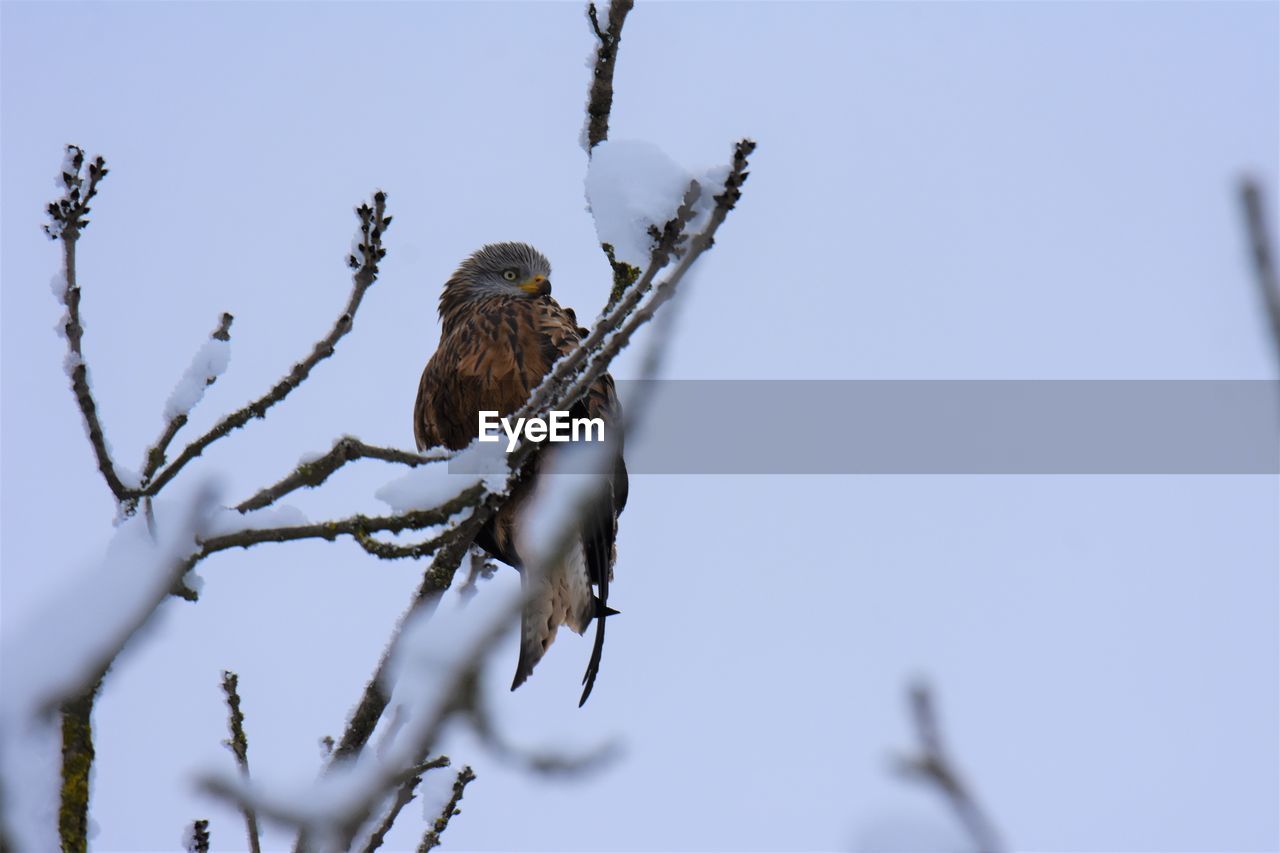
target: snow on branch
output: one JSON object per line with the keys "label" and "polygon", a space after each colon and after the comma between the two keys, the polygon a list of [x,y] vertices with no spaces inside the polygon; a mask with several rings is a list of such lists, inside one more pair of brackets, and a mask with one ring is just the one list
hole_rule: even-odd
{"label": "snow on branch", "polygon": [[49,711],[94,683],[108,664],[167,596],[183,565],[200,549],[199,540],[216,508],[212,489],[204,487],[184,506],[171,507],[172,524],[160,525],[154,538],[142,519],[131,519],[119,525],[100,563],[87,570],[31,618],[22,631],[6,639],[5,647],[31,649],[19,668],[6,672],[6,704],[17,696],[26,696],[29,709]]}
{"label": "snow on branch", "polygon": [[357,514],[344,518],[314,523],[254,526],[250,523],[239,529],[206,538],[201,541],[199,550],[192,556],[191,565],[216,552],[236,548],[245,548],[262,543],[296,541],[306,539],[320,539],[332,542],[344,535],[360,542],[361,538],[377,532],[398,533],[428,528],[448,523],[457,515],[478,503],[485,493],[483,484],[474,484],[449,499],[429,508],[408,511],[389,516],[368,516]]}
{"label": "snow on branch", "polygon": [[412,468],[453,458],[454,452],[440,446],[423,453],[414,453],[391,448],[369,445],[352,436],[344,436],[335,442],[331,450],[322,455],[305,459],[287,476],[272,486],[262,489],[250,498],[237,505],[236,509],[243,513],[269,506],[280,498],[300,488],[316,488],[322,484],[343,465],[362,458],[367,458],[405,465]]}
{"label": "snow on branch", "polygon": [[187,446],[174,461],[162,469],[142,491],[143,496],[154,496],[191,461],[202,454],[209,445],[255,418],[264,418],[267,410],[283,400],[303,382],[318,363],[332,355],[338,342],[350,331],[364,295],[377,279],[379,271],[378,265],[386,253],[382,245],[382,236],[393,218],[385,215],[386,193],[377,190],[373,197],[373,207],[366,203],[355,209],[360,221],[360,231],[352,253],[347,260],[353,271],[352,290],[346,305],[327,334],[315,343],[310,354],[292,367],[288,374],[262,396],[223,418],[202,436]]}
{"label": "snow on branch", "polygon": [[[405,781],[396,792],[394,799],[381,820],[368,836],[363,845],[353,844],[352,849],[358,847],[365,853],[372,853],[383,844],[386,835],[391,829],[403,808],[414,798],[416,790],[425,775],[431,770],[449,767],[451,762],[447,756],[441,756],[421,765],[420,771]],[[459,773],[470,773],[470,779],[475,779],[468,766]]]}
{"label": "snow on branch", "polygon": [[452,795],[442,809],[440,814],[427,830],[418,848],[418,853],[424,853],[439,846],[441,842],[441,836],[447,828],[453,816],[460,813],[458,805],[462,799],[467,785],[476,778],[470,766],[464,766],[458,773],[452,789]]}

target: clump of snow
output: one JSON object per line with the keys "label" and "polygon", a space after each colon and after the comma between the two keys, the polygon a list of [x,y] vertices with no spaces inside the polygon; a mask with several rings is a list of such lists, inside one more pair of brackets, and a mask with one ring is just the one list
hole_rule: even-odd
{"label": "clump of snow", "polygon": [[586,197],[594,220],[599,241],[613,246],[617,258],[639,268],[646,268],[653,239],[646,233],[650,226],[660,227],[674,216],[692,177],[657,146],[649,142],[605,140],[593,150],[586,178]]}
{"label": "clump of snow", "polygon": [[454,455],[446,467],[437,465],[421,466],[386,483],[375,492],[375,497],[388,505],[397,513],[431,508],[451,499],[482,481],[490,492],[505,493],[510,473],[503,442],[473,442],[470,446]]}
{"label": "clump of snow", "polygon": [[69,175],[73,177],[77,176],[77,170],[75,164],[75,156],[76,152],[74,148],[68,146],[64,152],[64,157],[55,180],[55,185],[59,188],[65,188],[65,176]]}
{"label": "clump of snow", "polygon": [[141,475],[139,471],[129,466],[115,462],[114,465],[118,478],[125,487],[131,489],[137,489],[141,488]]}
{"label": "clump of snow", "polygon": [[164,419],[168,421],[188,414],[195,405],[201,400],[208,385],[226,370],[230,359],[230,342],[217,339],[209,339],[197,352],[168,399],[164,409]]}
{"label": "clump of snow", "polygon": [[67,283],[63,272],[60,271],[50,278],[50,287],[51,291],[60,304],[66,304],[66,299]]}
{"label": "clump of snow", "polygon": [[63,366],[65,374],[69,377],[72,377],[76,369],[84,363],[81,355],[70,351],[64,357]]}
{"label": "clump of snow", "polygon": [[593,148],[586,178],[586,196],[600,242],[612,245],[617,259],[642,269],[647,267],[653,244],[649,231],[651,227],[660,228],[674,217],[691,182],[696,179],[702,187],[702,194],[695,207],[696,215],[690,229],[697,230],[700,219],[709,212],[728,172],[728,166],[697,170],[685,170],[655,144],[643,141],[607,140]]}
{"label": "clump of snow", "polygon": [[424,774],[417,793],[422,802],[422,818],[429,823],[438,818],[453,795],[453,788],[456,777],[456,771],[449,767],[444,767],[431,770]]}
{"label": "clump of snow", "polygon": [[309,519],[300,509],[286,504],[279,504],[273,506],[245,513],[241,513],[231,508],[221,508],[212,516],[207,525],[206,532],[208,536],[222,536],[245,530],[264,530],[309,525]]}

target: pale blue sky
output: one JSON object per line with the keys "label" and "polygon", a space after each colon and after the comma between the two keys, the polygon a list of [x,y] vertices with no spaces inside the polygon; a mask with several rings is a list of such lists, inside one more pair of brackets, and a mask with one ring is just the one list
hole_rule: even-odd
{"label": "pale blue sky", "polygon": [[[515,645],[490,674],[502,715],[525,743],[623,741],[626,757],[609,770],[572,783],[525,776],[459,736],[448,751],[479,773],[447,838],[456,850],[875,850],[901,821],[946,829],[946,810],[887,771],[889,755],[910,746],[902,688],[915,673],[935,678],[951,742],[998,821],[1021,850],[1273,850],[1280,846],[1280,635],[1275,477],[637,477],[621,528],[609,647],[592,702],[575,708],[588,643],[563,634],[528,686],[506,694]],[[309,347],[343,304],[353,205],[382,186],[394,215],[384,272],[337,357],[266,421],[215,447],[201,463],[239,496],[348,431],[374,443],[411,447],[410,413],[419,371],[435,345],[437,289],[458,261],[485,241],[527,239],[552,258],[557,298],[589,318],[606,297],[608,271],[583,205],[580,130],[591,39],[579,4],[7,3],[0,7],[3,426],[3,618],[24,612],[107,540],[112,512],[66,386],[50,288],[58,251],[37,229],[66,141],[106,155],[112,168],[80,250],[86,349],[109,439],[129,465],[160,430],[163,401],[222,310],[235,313],[231,366],[194,415],[194,431],[261,391]],[[649,139],[692,168],[724,160],[742,134],[760,142],[744,199],[692,281],[667,373],[696,378],[1275,378],[1276,366],[1248,269],[1233,187],[1242,170],[1257,173],[1275,198],[1280,140],[1280,17],[1275,3],[956,3],[642,3],[628,21],[618,68],[614,137]],[[240,817],[192,792],[192,771],[228,762],[217,674],[239,671],[255,770],[265,776],[318,763],[318,738],[339,732],[418,576],[418,566],[375,562],[347,544],[265,548],[210,559],[201,603],[169,602],[158,624],[115,669],[98,708],[97,850],[170,850],[193,817],[211,817],[218,850],[243,845]],[[390,473],[374,466],[344,473],[328,492],[297,501],[312,516],[379,508],[371,493]],[[798,432],[821,413],[797,413]]]}

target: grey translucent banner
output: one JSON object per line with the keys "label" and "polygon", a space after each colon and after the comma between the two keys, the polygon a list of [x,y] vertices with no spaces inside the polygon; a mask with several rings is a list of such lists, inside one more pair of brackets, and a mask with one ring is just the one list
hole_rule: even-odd
{"label": "grey translucent banner", "polygon": [[992,381],[658,380],[617,382],[619,397],[632,410],[642,403],[638,426],[626,439],[626,464],[632,474],[1280,474],[1280,383],[1273,381],[1069,381],[1035,380]]}
{"label": "grey translucent banner", "polygon": [[925,381],[665,381],[618,383],[621,399],[647,398],[639,429],[628,441],[627,466],[635,473],[907,474],[1280,474],[1280,383],[1268,381]]}

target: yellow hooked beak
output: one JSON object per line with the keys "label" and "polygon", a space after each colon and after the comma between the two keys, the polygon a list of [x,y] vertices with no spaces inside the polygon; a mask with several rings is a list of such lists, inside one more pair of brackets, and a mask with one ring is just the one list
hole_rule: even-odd
{"label": "yellow hooked beak", "polygon": [[538,274],[517,285],[519,289],[531,295],[546,295],[551,293],[551,285],[549,279],[545,276]]}

